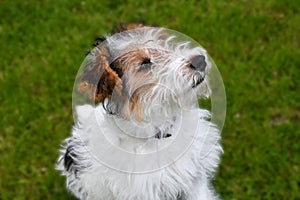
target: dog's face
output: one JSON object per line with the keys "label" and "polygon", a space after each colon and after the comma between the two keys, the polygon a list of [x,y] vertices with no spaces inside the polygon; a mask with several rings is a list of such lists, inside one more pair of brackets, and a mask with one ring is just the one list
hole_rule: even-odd
{"label": "dog's face", "polygon": [[188,43],[176,42],[176,37],[167,33],[165,29],[146,27],[142,28],[125,31],[106,38],[102,43],[98,44],[94,50],[87,56],[87,60],[84,71],[81,77],[78,87],[79,92],[87,94],[88,97],[96,103],[103,102],[109,112],[120,116],[126,119],[133,118],[139,121],[147,120],[151,113],[163,112],[168,113],[186,106],[194,106],[197,102],[197,98],[201,95],[208,93],[207,79],[206,76],[211,64],[209,61],[205,50],[199,47],[191,48]]}

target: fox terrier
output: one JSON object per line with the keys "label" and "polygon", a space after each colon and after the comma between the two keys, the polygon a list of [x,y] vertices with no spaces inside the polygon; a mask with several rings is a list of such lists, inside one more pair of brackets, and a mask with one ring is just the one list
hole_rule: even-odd
{"label": "fox terrier", "polygon": [[212,65],[207,52],[200,46],[191,46],[189,42],[181,41],[177,34],[164,28],[156,28],[135,24],[126,26],[122,26],[113,34],[97,40],[94,49],[88,53],[79,73],[74,89],[77,102],[75,106],[75,112],[76,118],[71,137],[66,139],[58,161],[57,168],[66,177],[67,187],[77,198],[91,200],[202,200],[219,199],[211,184],[213,177],[218,166],[222,149],[219,143],[220,139],[220,131],[210,120],[210,112],[204,109],[199,108],[198,98],[207,98],[210,94],[209,80],[207,75]]}

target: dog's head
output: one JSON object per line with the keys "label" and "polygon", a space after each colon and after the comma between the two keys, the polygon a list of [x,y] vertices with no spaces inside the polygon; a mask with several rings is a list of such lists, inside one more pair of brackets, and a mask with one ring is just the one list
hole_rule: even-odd
{"label": "dog's head", "polygon": [[78,90],[80,93],[85,94],[95,103],[103,103],[108,112],[118,115],[126,119],[134,118],[139,121],[147,120],[152,114],[163,113],[169,114],[180,108],[195,106],[199,95],[208,94],[207,80],[206,76],[211,64],[205,50],[198,46],[192,48],[188,42],[178,41],[178,38],[167,30],[162,28],[144,27],[141,25],[131,25],[127,27],[123,26],[120,32],[102,39],[98,40],[95,47],[87,56],[83,72],[79,79]]}

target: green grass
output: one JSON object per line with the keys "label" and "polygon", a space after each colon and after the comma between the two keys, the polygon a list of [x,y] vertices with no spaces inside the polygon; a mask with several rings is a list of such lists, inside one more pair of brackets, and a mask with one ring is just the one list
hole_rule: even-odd
{"label": "green grass", "polygon": [[0,139],[0,199],[73,199],[64,187],[64,180],[54,168],[61,141],[69,135],[73,120],[71,106],[72,88],[76,73],[84,57],[85,51],[89,49],[95,37],[107,33],[119,22],[131,22],[143,20],[150,24],[171,28],[186,34],[195,39],[206,48],[216,63],[222,75],[227,93],[227,116],[222,135],[222,142],[225,152],[214,184],[223,199],[300,199],[300,87],[300,2],[275,0],[231,1],[226,2],[217,0],[205,1],[137,1],[133,0],[121,1],[67,1],[63,0],[53,1],[48,0],[40,1],[1,0],[0,5]]}

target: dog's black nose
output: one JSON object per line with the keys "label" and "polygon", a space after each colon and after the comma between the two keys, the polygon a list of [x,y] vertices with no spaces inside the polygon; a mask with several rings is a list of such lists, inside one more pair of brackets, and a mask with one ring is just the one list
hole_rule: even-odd
{"label": "dog's black nose", "polygon": [[190,63],[191,61],[190,68],[191,68],[195,70],[203,72],[204,71],[205,71],[207,64],[205,61],[205,56],[201,55],[196,55],[198,56],[194,56],[191,60]]}

